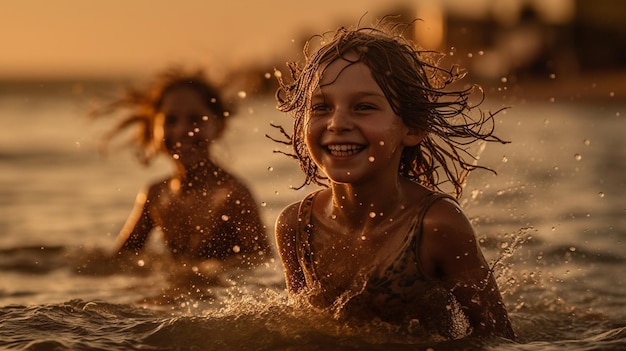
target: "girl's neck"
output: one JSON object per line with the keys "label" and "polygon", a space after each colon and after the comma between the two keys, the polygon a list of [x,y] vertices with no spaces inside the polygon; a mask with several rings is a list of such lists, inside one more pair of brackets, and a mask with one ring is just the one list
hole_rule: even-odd
{"label": "girl's neck", "polygon": [[400,178],[396,182],[387,186],[375,186],[360,187],[348,184],[338,184],[334,183],[331,185],[332,195],[330,213],[332,218],[338,218],[348,225],[357,227],[367,223],[374,225],[395,215],[400,210],[404,208],[406,202],[404,196]]}
{"label": "girl's neck", "polygon": [[206,179],[210,178],[220,172],[221,172],[221,168],[212,161],[207,158],[190,165],[184,165],[180,163],[176,163],[176,171],[174,177],[182,181],[191,180]]}

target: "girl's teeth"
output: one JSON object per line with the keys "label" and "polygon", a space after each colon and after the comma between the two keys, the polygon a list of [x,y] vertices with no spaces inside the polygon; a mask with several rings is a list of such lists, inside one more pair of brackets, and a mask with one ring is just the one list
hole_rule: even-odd
{"label": "girl's teeth", "polygon": [[360,151],[362,147],[358,145],[330,145],[329,144],[328,149],[331,154],[335,156],[348,156],[356,153]]}

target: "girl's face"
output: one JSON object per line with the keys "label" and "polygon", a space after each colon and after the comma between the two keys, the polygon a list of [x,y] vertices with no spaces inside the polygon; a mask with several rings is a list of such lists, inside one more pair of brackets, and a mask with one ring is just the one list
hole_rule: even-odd
{"label": "girl's face", "polygon": [[415,145],[421,141],[421,133],[413,133],[394,112],[383,92],[372,76],[369,67],[360,62],[351,63],[340,58],[329,64],[321,77],[319,86],[312,94],[310,107],[307,113],[305,131],[305,141],[312,159],[331,180],[337,183],[348,183],[377,182],[396,179],[402,151],[405,146]]}
{"label": "girl's face", "polygon": [[209,144],[219,137],[225,125],[208,107],[197,92],[191,88],[183,87],[167,92],[163,99],[160,111],[155,121],[155,140],[162,140],[164,149],[176,160],[184,165],[192,165],[209,157]]}

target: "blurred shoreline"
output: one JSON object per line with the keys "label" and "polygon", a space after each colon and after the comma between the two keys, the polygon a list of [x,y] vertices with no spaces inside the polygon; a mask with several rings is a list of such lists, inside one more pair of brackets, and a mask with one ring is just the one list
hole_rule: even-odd
{"label": "blurred shoreline", "polygon": [[[487,99],[492,100],[498,95],[517,101],[538,101],[553,102],[557,101],[578,102],[626,102],[626,70],[608,70],[604,71],[576,73],[567,76],[541,77],[535,75],[521,79],[509,78],[505,81],[498,81],[472,78],[468,78],[466,82],[478,84],[483,87],[487,94]],[[13,95],[28,96],[46,95],[50,97],[61,96],[74,96],[78,98],[101,98],[120,91],[137,80],[132,77],[73,77],[69,76],[61,78],[48,78],[0,79],[0,98]],[[240,72],[231,76],[230,82],[222,82],[231,90],[236,92],[243,91],[247,92],[248,97],[270,97],[274,95],[276,87],[276,83],[273,77],[267,80],[259,70],[254,72]]]}
{"label": "blurred shoreline", "polygon": [[624,71],[612,71],[576,74],[568,76],[557,76],[552,79],[548,78],[533,78],[515,82],[501,83],[496,85],[492,84],[485,84],[484,88],[501,89],[507,86],[508,95],[516,98],[536,101],[543,100],[547,102],[562,101],[577,102],[575,101],[594,102],[626,102],[626,70]]}

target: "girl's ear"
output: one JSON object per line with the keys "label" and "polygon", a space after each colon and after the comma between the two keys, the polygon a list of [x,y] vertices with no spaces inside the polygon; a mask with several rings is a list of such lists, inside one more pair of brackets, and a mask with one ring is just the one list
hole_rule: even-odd
{"label": "girl's ear", "polygon": [[413,128],[409,128],[409,129],[406,135],[404,136],[403,141],[403,145],[406,147],[411,147],[419,144],[425,138],[427,134],[426,130],[422,129]]}

